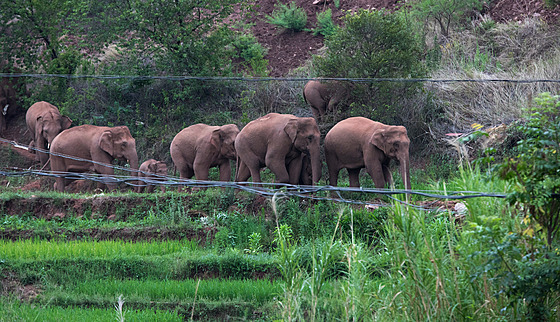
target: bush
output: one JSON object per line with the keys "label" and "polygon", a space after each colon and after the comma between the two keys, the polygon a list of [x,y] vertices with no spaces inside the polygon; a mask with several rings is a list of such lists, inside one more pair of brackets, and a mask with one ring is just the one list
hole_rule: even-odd
{"label": "bush", "polygon": [[317,14],[317,28],[314,29],[313,34],[316,35],[320,34],[326,37],[330,36],[336,33],[337,26],[334,23],[332,19],[332,13],[331,9],[326,9],[328,10],[318,13]]}
{"label": "bush", "polygon": [[[324,77],[355,78],[417,78],[425,75],[425,68],[422,63],[421,44],[402,14],[383,11],[360,10],[356,13],[347,15],[343,18],[342,27],[337,29],[336,33],[326,39],[325,44],[328,49],[323,56],[313,56],[313,64],[317,76]],[[407,122],[412,123],[413,119],[418,123],[418,119],[407,118],[417,108],[424,108],[430,105],[425,102],[412,102],[422,97],[417,95],[422,83],[402,82],[373,82],[364,84],[354,84],[352,90],[350,110],[347,115],[341,115],[341,118],[352,116],[364,116],[384,123],[408,126]]]}
{"label": "bush", "polygon": [[288,29],[295,31],[300,31],[304,28],[307,23],[307,15],[304,9],[297,7],[296,2],[292,2],[288,5],[284,4],[280,4],[275,9],[271,15],[267,16],[267,22],[271,24],[279,26],[283,28]]}
{"label": "bush", "polygon": [[476,0],[451,1],[445,0],[422,0],[413,2],[411,10],[412,15],[418,18],[418,21],[423,21],[437,25],[443,37],[448,37],[451,28],[456,25],[460,25],[462,19],[466,22],[469,12],[475,9],[480,9],[482,6],[482,0]]}
{"label": "bush", "polygon": [[526,108],[527,120],[519,126],[519,130],[526,135],[525,139],[518,142],[517,148],[518,154],[515,158],[511,158],[498,167],[499,175],[503,178],[516,183],[516,191],[508,196],[511,203],[522,205],[521,209],[526,215],[539,223],[546,232],[547,245],[551,246],[560,225],[560,200],[558,196],[560,192],[560,158],[558,154],[560,147],[560,95],[553,96],[549,93],[544,93],[534,100],[538,105]]}

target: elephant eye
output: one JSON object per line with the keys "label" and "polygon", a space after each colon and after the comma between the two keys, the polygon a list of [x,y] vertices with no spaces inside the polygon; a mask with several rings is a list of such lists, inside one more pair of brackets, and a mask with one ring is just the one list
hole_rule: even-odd
{"label": "elephant eye", "polygon": [[315,136],[311,135],[307,137],[308,141],[313,141],[314,137]]}
{"label": "elephant eye", "polygon": [[127,142],[126,141],[122,143],[122,146],[125,147],[127,146]]}

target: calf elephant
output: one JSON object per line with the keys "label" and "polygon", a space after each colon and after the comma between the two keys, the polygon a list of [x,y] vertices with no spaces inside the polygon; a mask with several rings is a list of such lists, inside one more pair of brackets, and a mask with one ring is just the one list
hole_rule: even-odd
{"label": "calf elephant", "polygon": [[[31,148],[35,147],[40,149],[47,150],[55,137],[61,132],[71,126],[72,121],[69,117],[61,115],[57,107],[47,102],[42,101],[33,104],[28,110],[26,114],[26,121],[28,129],[33,139],[30,144]],[[37,158],[43,166],[47,161],[49,157],[48,154],[40,151],[36,151]]]}
{"label": "calf elephant", "polygon": [[277,182],[282,183],[299,184],[304,160],[301,154],[307,154],[311,163],[312,177],[312,183],[318,182],[321,175],[320,149],[319,145],[320,133],[315,119],[308,117],[302,118],[287,114],[270,113],[247,124],[240,132],[236,139],[235,144],[238,155],[238,170],[236,176],[236,181],[246,181],[250,176],[254,182],[261,182],[260,169],[266,166],[275,174]]}
{"label": "calf elephant", "polygon": [[392,184],[392,177],[388,167],[391,159],[398,160],[405,189],[410,189],[409,160],[409,147],[410,143],[405,126],[390,126],[361,117],[352,117],[339,122],[327,133],[324,142],[326,160],[328,168],[330,185],[337,186],[339,170],[345,167],[348,171],[350,187],[359,187],[359,171],[365,167],[377,188],[384,188],[387,183]]}
{"label": "calf elephant", "polygon": [[[105,175],[113,175],[114,171],[110,164],[115,159],[123,161],[128,161],[132,170],[138,170],[138,158],[135,144],[135,140],[126,126],[109,127],[89,125],[81,125],[63,131],[53,139],[51,146],[51,169],[55,172],[86,172],[91,171]],[[60,178],[56,178],[55,189],[59,191],[63,191],[69,179]],[[108,190],[114,190],[118,186],[114,183],[106,183]],[[71,157],[94,161],[96,163],[80,160],[76,160]],[[136,176],[138,171],[134,171]]]}
{"label": "calf elephant", "polygon": [[208,180],[210,167],[219,167],[219,177],[220,181],[231,181],[231,169],[230,160],[236,160],[236,154],[234,142],[239,132],[238,127],[234,124],[229,124],[221,126],[212,126],[204,124],[195,124],[184,129],[177,134],[171,143],[170,151],[173,162],[180,173],[180,177],[189,179],[195,176],[197,180]]}
{"label": "calf elephant", "polygon": [[[144,177],[149,178],[155,180],[162,180],[161,176],[167,176],[168,170],[166,163],[162,161],[158,161],[154,159],[149,159],[141,164],[139,168],[138,178]],[[146,183],[140,180],[135,192],[142,193],[147,185],[147,192],[151,194],[154,190],[154,184]],[[165,186],[162,186],[162,191],[165,192]]]}
{"label": "calf elephant", "polygon": [[303,90],[303,95],[304,99],[310,106],[314,116],[319,122],[323,117],[327,112],[333,112],[336,106],[349,95],[349,89],[339,82],[321,82],[316,80],[312,80],[307,82]]}

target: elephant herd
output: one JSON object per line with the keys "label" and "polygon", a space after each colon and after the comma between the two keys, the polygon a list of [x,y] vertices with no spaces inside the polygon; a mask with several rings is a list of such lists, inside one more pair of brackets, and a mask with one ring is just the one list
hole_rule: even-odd
{"label": "elephant herd", "polygon": [[[230,181],[232,175],[231,160],[236,161],[235,182],[245,182],[251,177],[253,182],[261,182],[260,170],[266,166],[275,176],[277,183],[312,185],[318,182],[322,174],[321,147],[321,136],[315,117],[299,117],[288,114],[271,113],[250,122],[241,130],[234,124],[215,126],[196,124],[181,130],[173,139],[170,146],[170,155],[181,178],[187,179],[208,180],[210,167],[219,167],[219,181]],[[110,165],[114,159],[128,161],[132,170],[138,170],[138,177],[160,178],[167,175],[168,169],[165,162],[149,159],[139,166],[135,140],[126,126],[111,127],[88,125],[70,127],[72,120],[62,115],[56,107],[46,102],[37,102],[27,110],[26,122],[33,139],[29,145],[37,152],[37,160],[45,165],[49,159],[47,152],[50,152],[50,167],[53,172],[93,172],[105,175],[114,175],[114,169]],[[351,117],[336,124],[325,136],[323,145],[330,185],[337,186],[339,171],[344,168],[348,169],[350,186],[359,187],[359,171],[364,167],[378,188],[382,188],[392,181],[389,165],[390,160],[398,160],[405,189],[410,189],[409,162],[409,140],[406,129],[402,126],[390,126],[361,117]],[[58,176],[54,188],[62,192],[70,180]],[[155,188],[139,179],[136,191],[141,193],[147,185],[149,193]],[[108,189],[116,189],[116,182],[105,182]]]}

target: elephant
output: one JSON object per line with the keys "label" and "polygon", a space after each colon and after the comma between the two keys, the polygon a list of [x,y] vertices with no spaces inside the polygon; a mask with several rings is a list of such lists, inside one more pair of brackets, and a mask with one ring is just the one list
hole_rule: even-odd
{"label": "elephant", "polygon": [[[55,137],[62,131],[69,128],[73,122],[69,117],[61,115],[57,107],[47,102],[42,101],[33,104],[27,111],[26,116],[26,123],[33,139],[29,145],[32,148],[37,148],[47,150]],[[37,158],[41,163],[42,166],[47,162],[49,157],[48,154],[40,151],[36,151]]]}
{"label": "elephant", "polygon": [[365,168],[374,182],[376,188],[384,188],[387,183],[392,184],[392,178],[389,168],[390,159],[397,160],[400,166],[400,172],[402,176],[405,189],[411,189],[409,170],[410,165],[409,158],[409,151],[410,141],[408,137],[406,128],[402,126],[390,126],[362,117],[351,117],[336,124],[327,134],[324,140],[325,156],[329,174],[329,182],[331,186],[337,186],[339,170],[346,167],[349,174],[349,183],[351,187],[359,187],[359,175],[361,168]]}
{"label": "elephant", "polygon": [[230,160],[236,160],[236,151],[234,145],[235,140],[239,132],[237,125],[233,124],[229,124],[221,126],[212,126],[200,123],[188,127],[180,131],[174,138],[171,143],[170,150],[171,157],[182,178],[189,179],[195,176],[197,180],[208,180],[210,167],[219,167],[219,181],[231,181],[231,167]]}
{"label": "elephant", "polygon": [[330,82],[326,83],[315,80],[311,80],[304,85],[303,94],[304,99],[310,106],[314,116],[319,121],[321,121],[324,115],[328,112],[333,112],[336,106],[349,95],[350,91],[349,87],[343,86],[343,84],[339,82]]}
{"label": "elephant", "polygon": [[2,135],[7,128],[7,120],[19,114],[22,110],[19,104],[18,99],[18,94],[22,89],[24,85],[16,79],[14,78],[3,77],[0,81],[0,135]]}
{"label": "elephant", "polygon": [[[141,164],[139,168],[138,178],[144,177],[156,180],[162,180],[161,176],[167,176],[168,170],[166,163],[162,161],[158,161],[154,159],[149,159]],[[139,180],[138,185],[136,188],[136,192],[140,193],[143,192],[145,187],[147,186],[147,192],[151,194],[154,190],[154,184],[147,184],[144,182]],[[162,186],[162,191],[165,192],[165,186]],[[149,175],[154,174],[156,175]]]}
{"label": "elephant", "polygon": [[[82,125],[64,130],[59,135],[55,137],[51,145],[51,168],[53,172],[87,172],[92,171],[99,174],[108,175],[114,175],[114,170],[110,163],[115,159],[123,161],[128,161],[135,177],[137,175],[138,163],[135,140],[126,126],[107,127],[103,126],[86,125]],[[54,189],[63,192],[65,187],[69,180],[57,177]],[[116,183],[106,183],[108,190],[115,190],[117,186]],[[72,157],[94,161],[96,163],[73,159]],[[99,187],[102,187],[102,183],[99,183]]]}
{"label": "elephant", "polygon": [[261,182],[260,171],[261,167],[267,167],[276,175],[276,182],[283,183],[298,184],[301,178],[303,159],[302,154],[309,155],[312,173],[312,184],[318,182],[321,176],[320,143],[320,133],[315,119],[311,117],[298,117],[288,114],[271,113],[248,123],[240,132],[235,141],[235,147],[238,154],[238,160],[236,178],[236,182],[243,182],[252,177],[253,182]]}

